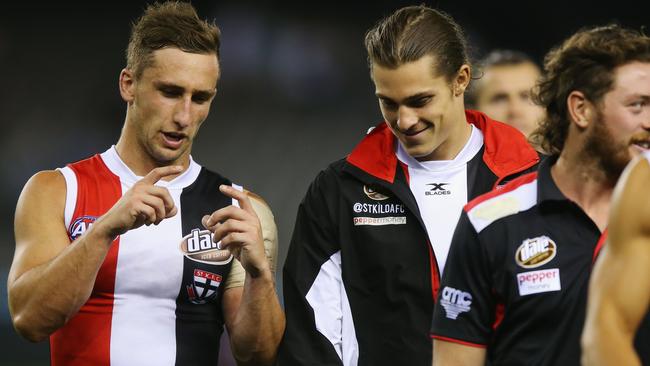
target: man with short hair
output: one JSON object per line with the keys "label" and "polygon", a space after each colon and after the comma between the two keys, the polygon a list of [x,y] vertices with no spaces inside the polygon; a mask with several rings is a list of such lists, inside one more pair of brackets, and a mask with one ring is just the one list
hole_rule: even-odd
{"label": "man with short hair", "polygon": [[517,130],[477,112],[465,111],[463,95],[471,79],[465,40],[460,27],[446,14],[424,6],[412,6],[400,9],[381,21],[366,34],[365,42],[377,98],[385,121],[378,124],[345,159],[333,163],[316,177],[299,208],[294,232],[284,267],[284,291],[287,328],[280,351],[281,365],[393,365],[405,362],[410,365],[430,364],[431,348],[427,335],[440,275],[443,271],[452,233],[463,205],[470,199],[534,167],[538,161],[537,155]]}
{"label": "man with short hair", "polygon": [[474,108],[486,114],[493,119],[504,122],[518,129],[526,136],[530,136],[544,117],[544,109],[533,102],[531,97],[534,86],[540,75],[540,68],[530,57],[522,52],[511,50],[493,50],[478,63],[479,77],[472,85],[467,94],[466,101],[470,108]]}
{"label": "man with short hair", "polygon": [[128,108],[119,141],[105,152],[54,171],[39,172],[27,182],[17,204],[15,220],[16,249],[8,281],[9,308],[16,331],[33,342],[50,338],[51,365],[217,365],[222,327],[227,326],[233,353],[240,365],[273,365],[285,322],[274,287],[273,257],[278,245],[272,213],[262,199],[242,189],[229,180],[200,166],[190,156],[193,140],[207,117],[220,74],[219,59],[220,32],[216,25],[200,20],[191,4],[179,2],[151,4],[133,27],[127,53],[127,63],[119,78],[120,93]]}
{"label": "man with short hair", "polygon": [[650,96],[650,37],[616,25],[580,30],[548,54],[537,98],[548,114],[538,131],[544,150],[552,154],[540,164],[538,171],[518,178],[498,190],[478,197],[465,206],[454,236],[432,324],[434,365],[483,365],[487,362],[497,365],[577,365],[580,361],[580,336],[584,321],[588,282],[594,256],[604,236],[614,184],[631,158],[647,150],[650,142],[650,121],[647,100]]}
{"label": "man with short hair", "polygon": [[[646,151],[642,156],[634,160],[625,170],[615,188],[608,228],[607,242],[596,263],[590,283],[586,323],[582,336],[583,366],[646,365],[650,363],[650,347],[647,343],[650,336],[650,319],[648,308],[650,301],[650,196],[647,191],[650,180],[650,151]],[[646,99],[643,103],[646,119],[650,118],[650,95],[646,95]]]}

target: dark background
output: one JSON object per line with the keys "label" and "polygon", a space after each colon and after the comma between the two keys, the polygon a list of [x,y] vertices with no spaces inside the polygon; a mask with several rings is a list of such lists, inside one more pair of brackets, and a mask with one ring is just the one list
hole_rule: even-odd
{"label": "dark background", "polygon": [[[615,21],[636,29],[647,24],[647,12],[641,2],[605,2],[601,5],[567,0],[548,2],[377,1],[366,4],[356,1],[340,2],[295,2],[193,1],[202,17],[216,20],[222,31],[222,76],[218,94],[194,147],[193,155],[196,161],[227,176],[264,197],[274,210],[280,238],[279,263],[281,268],[290,238],[297,207],[309,183],[321,168],[347,154],[368,128],[381,120],[367,68],[363,40],[364,32],[379,19],[401,6],[424,3],[449,12],[466,31],[474,60],[493,48],[512,48],[526,52],[540,62],[548,49],[581,27]],[[128,41],[130,23],[140,15],[147,2],[44,2],[21,1],[0,6],[0,170],[3,174],[0,189],[0,301],[0,365],[48,365],[48,344],[32,345],[16,336],[11,326],[6,300],[6,278],[13,254],[13,214],[20,190],[29,177],[39,170],[52,169],[103,151],[118,140],[126,108],[118,93],[117,79],[124,62],[124,50]],[[277,289],[281,292],[281,273],[279,269]]]}

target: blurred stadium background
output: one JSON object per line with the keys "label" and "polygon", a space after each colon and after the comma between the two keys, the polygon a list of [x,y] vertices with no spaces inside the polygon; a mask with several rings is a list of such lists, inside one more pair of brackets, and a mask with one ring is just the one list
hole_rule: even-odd
{"label": "blurred stadium background", "polygon": [[[195,144],[193,155],[198,162],[221,173],[264,197],[273,209],[280,236],[278,291],[282,290],[281,271],[298,205],[309,183],[323,167],[347,154],[368,128],[381,120],[367,68],[363,43],[364,32],[377,20],[400,6],[425,3],[448,12],[466,29],[474,60],[493,48],[510,48],[527,52],[540,62],[549,48],[580,27],[615,21],[637,29],[648,24],[647,16],[631,1],[604,2],[599,5],[589,1],[516,2],[388,1],[335,3],[331,2],[193,1],[201,16],[216,20],[222,31],[222,77],[212,110]],[[49,363],[47,343],[32,345],[16,335],[11,325],[7,307],[6,279],[13,255],[13,214],[20,190],[28,178],[39,170],[52,169],[102,151],[116,142],[123,122],[125,107],[118,93],[117,79],[124,62],[124,50],[128,40],[130,23],[139,16],[147,1],[88,1],[80,4],[70,1],[45,2],[23,1],[4,3],[0,9],[0,162],[3,183],[0,187],[0,285],[0,365],[43,365]]]}

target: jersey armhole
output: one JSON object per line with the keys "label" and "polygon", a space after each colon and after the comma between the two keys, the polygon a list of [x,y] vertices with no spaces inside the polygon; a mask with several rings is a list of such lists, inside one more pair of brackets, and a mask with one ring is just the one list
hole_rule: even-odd
{"label": "jersey armhole", "polygon": [[56,169],[63,175],[66,183],[66,198],[64,212],[64,223],[67,231],[70,226],[72,217],[76,206],[77,194],[77,178],[75,173],[71,168],[66,166],[66,167]]}

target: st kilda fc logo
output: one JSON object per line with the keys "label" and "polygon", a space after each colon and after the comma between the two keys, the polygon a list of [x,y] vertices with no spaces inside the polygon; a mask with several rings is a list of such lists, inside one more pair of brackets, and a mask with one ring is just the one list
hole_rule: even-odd
{"label": "st kilda fc logo", "polygon": [[222,276],[200,269],[194,269],[193,276],[193,280],[192,284],[186,286],[187,291],[190,302],[197,304],[203,304],[215,298],[217,293],[218,288],[222,280]]}
{"label": "st kilda fc logo", "polygon": [[220,265],[229,263],[233,257],[228,249],[220,249],[218,243],[214,243],[212,239],[212,233],[208,230],[193,229],[190,234],[186,235],[181,242],[180,249],[187,258],[193,261],[209,264]]}
{"label": "st kilda fc logo", "polygon": [[93,216],[86,215],[76,218],[70,225],[68,229],[68,234],[71,241],[75,240],[83,234],[84,234],[87,229],[96,221],[97,217]]}

